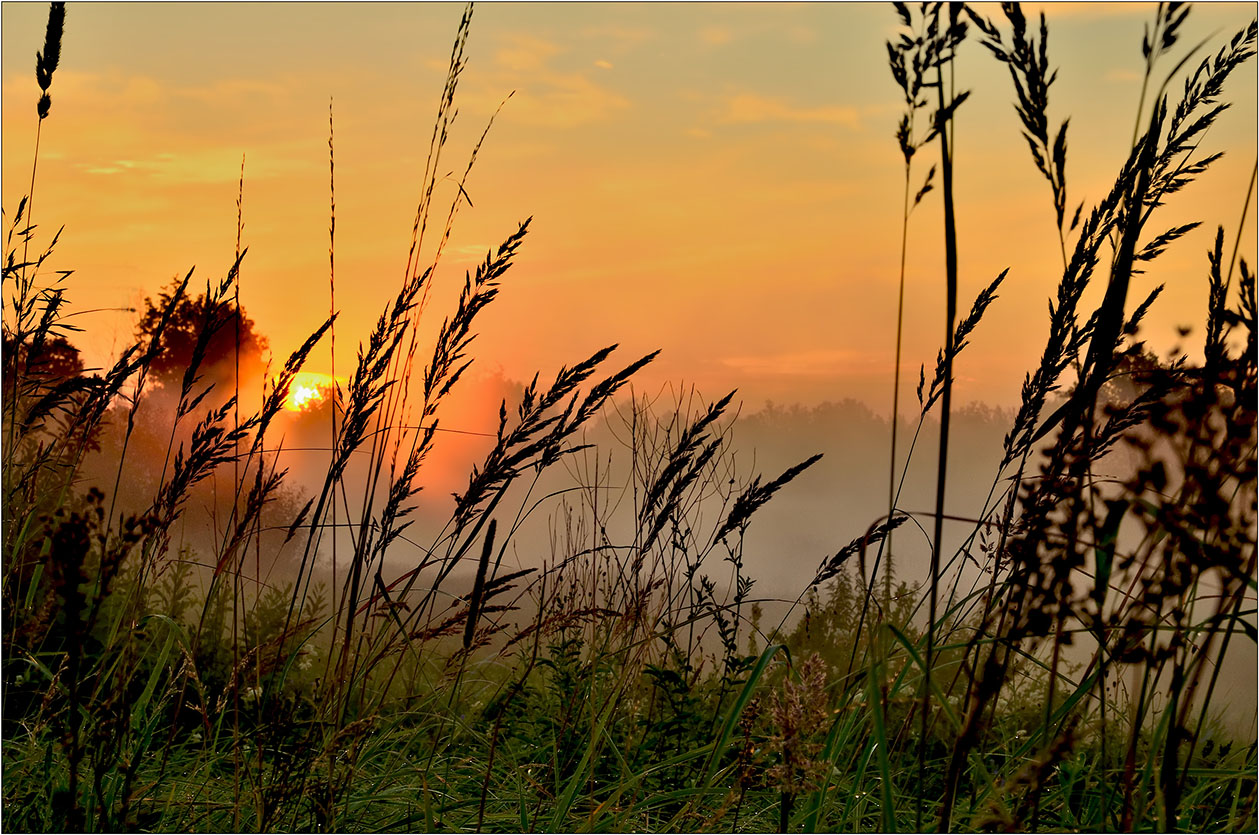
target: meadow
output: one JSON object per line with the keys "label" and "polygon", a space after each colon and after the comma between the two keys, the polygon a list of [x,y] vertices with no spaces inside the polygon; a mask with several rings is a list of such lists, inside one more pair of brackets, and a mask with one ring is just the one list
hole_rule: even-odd
{"label": "meadow", "polygon": [[[132,341],[108,368],[86,370],[75,347],[74,274],[47,269],[58,242],[57,207],[38,201],[38,141],[27,196],[5,214],[3,362],[3,828],[13,831],[1255,831],[1257,740],[1221,720],[1225,654],[1254,658],[1256,641],[1256,284],[1242,250],[1245,212],[1200,220],[1218,230],[1196,276],[1208,297],[1206,326],[1168,356],[1142,342],[1141,321],[1161,295],[1132,279],[1198,224],[1161,225],[1162,210],[1219,158],[1207,130],[1226,114],[1225,81],[1254,67],[1256,24],[1196,46],[1180,37],[1189,6],[1160,3],[1145,28],[1140,114],[1126,160],[1096,203],[1068,191],[1068,123],[1049,108],[1055,75],[1049,28],[1020,9],[896,3],[886,10],[901,26],[886,53],[904,108],[894,134],[903,159],[902,305],[911,213],[937,202],[945,248],[939,358],[912,380],[899,379],[903,319],[886,323],[899,345],[893,396],[889,462],[855,474],[885,509],[856,540],[835,545],[794,599],[765,599],[744,550],[767,505],[791,499],[822,456],[805,452],[786,468],[758,474],[733,452],[737,398],[641,397],[632,382],[657,355],[623,356],[615,344],[535,377],[495,405],[493,436],[474,439],[478,461],[446,496],[424,478],[455,437],[442,422],[470,376],[482,312],[510,287],[512,263],[529,257],[527,219],[467,273],[449,310],[429,290],[452,277],[441,260],[481,144],[451,163],[450,133],[473,15],[463,12],[434,120],[403,281],[369,334],[336,333],[336,122],[329,112],[329,317],[289,358],[259,376],[262,336],[239,304],[239,271],[249,256],[239,220],[234,266],[221,278],[187,274],[145,303]],[[970,338],[1000,311],[1003,271],[974,299],[958,299],[953,126],[968,113],[950,70],[966,41],[1008,75],[1028,160],[1046,183],[1045,217],[1060,241],[1061,268],[1040,363],[1028,370],[979,504],[965,517],[944,512],[965,414],[952,387]],[[67,9],[53,2],[31,92],[39,134],[56,129],[55,86]],[[302,367],[337,338],[360,345],[343,384],[312,384]],[[935,510],[910,512],[900,491],[927,449]],[[290,473],[284,450],[318,449],[317,472]],[[434,201],[450,169],[461,186],[450,206]],[[916,555],[931,566],[925,579],[896,569]]]}

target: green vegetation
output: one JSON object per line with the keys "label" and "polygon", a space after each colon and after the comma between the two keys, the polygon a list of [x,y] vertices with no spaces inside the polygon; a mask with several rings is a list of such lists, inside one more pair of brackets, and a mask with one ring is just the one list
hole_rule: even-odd
{"label": "green vegetation", "polygon": [[[1188,8],[1162,4],[1146,34],[1144,104],[1127,161],[1098,205],[1069,210],[1066,126],[1050,129],[1048,31],[1008,4],[1000,23],[964,6],[895,6],[905,30],[888,48],[892,74],[904,92],[905,222],[933,187],[944,195],[947,250],[955,251],[951,126],[967,112],[950,73],[956,49],[975,37],[1009,70],[1033,163],[1049,182],[1063,265],[1042,362],[1030,372],[985,508],[977,508],[961,548],[944,551],[942,494],[931,519],[915,519],[932,547],[930,581],[916,588],[891,572],[893,542],[909,539],[894,451],[887,514],[821,564],[788,621],[770,625],[744,566],[743,537],[762,506],[819,459],[816,455],[772,478],[743,473],[729,453],[732,398],[660,408],[624,394],[651,355],[611,367],[612,346],[523,389],[432,541],[418,545],[419,476],[438,435],[443,404],[471,362],[479,314],[496,296],[528,233],[527,219],[467,277],[456,305],[426,339],[428,292],[463,194],[443,214],[432,205],[472,16],[464,13],[441,96],[404,281],[368,337],[328,419],[328,467],[317,483],[293,487],[275,461],[276,422],[295,374],[334,334],[335,313],[282,365],[255,412],[240,399],[241,364],[263,344],[234,298],[243,249],[228,274],[193,297],[191,273],[148,304],[135,340],[109,369],[88,374],[71,342],[67,275],[43,269],[58,239],[33,223],[37,150],[29,195],[10,217],[3,274],[3,826],[11,830],[892,831],[906,829],[1255,831],[1256,741],[1231,739],[1211,721],[1224,652],[1255,641],[1256,286],[1221,226],[1205,268],[1210,303],[1201,363],[1150,356],[1136,334],[1158,291],[1130,306],[1129,279],[1191,227],[1151,233],[1160,208],[1216,159],[1199,151],[1228,75],[1254,55],[1254,23],[1209,52],[1177,43]],[[947,439],[953,369],[1007,273],[997,277],[959,320],[951,255],[945,343],[932,377],[919,376],[919,431],[935,409]],[[55,2],[37,68],[39,125],[49,116],[65,10]],[[513,549],[543,519],[551,547],[516,569]],[[624,468],[585,441],[595,426],[611,427]],[[919,188],[915,163],[937,145],[942,156]],[[1121,478],[1101,477],[1121,453],[1133,463]],[[1105,286],[1095,310],[1083,301],[1092,278]],[[951,464],[943,441],[938,460],[940,493]],[[422,557],[398,572],[398,553]]]}

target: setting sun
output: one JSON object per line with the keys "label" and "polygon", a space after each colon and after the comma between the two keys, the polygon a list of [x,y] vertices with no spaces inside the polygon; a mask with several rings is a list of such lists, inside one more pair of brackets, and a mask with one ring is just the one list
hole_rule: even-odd
{"label": "setting sun", "polygon": [[285,403],[285,409],[296,412],[305,412],[318,407],[336,388],[336,379],[330,375],[314,372],[299,372],[295,377],[290,387],[289,393]]}

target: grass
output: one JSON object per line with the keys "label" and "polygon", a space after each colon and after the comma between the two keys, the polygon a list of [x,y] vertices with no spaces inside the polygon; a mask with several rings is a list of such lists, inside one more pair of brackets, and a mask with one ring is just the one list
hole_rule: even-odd
{"label": "grass", "polygon": [[[69,276],[43,270],[57,240],[31,223],[34,187],[9,220],[4,271],[3,825],[14,830],[896,831],[900,829],[1254,831],[1257,747],[1212,725],[1224,652],[1255,639],[1256,279],[1220,226],[1206,265],[1209,306],[1201,362],[1150,355],[1137,335],[1157,290],[1133,304],[1130,278],[1191,228],[1152,232],[1158,211],[1218,157],[1199,152],[1228,76],[1254,56],[1255,24],[1210,51],[1177,49],[1187,7],[1162,5],[1147,30],[1142,105],[1129,156],[1101,201],[1068,217],[1067,122],[1050,131],[1048,28],[1007,5],[1000,23],[971,8],[896,5],[905,32],[888,49],[907,109],[897,136],[905,160],[903,264],[911,214],[937,186],[934,164],[916,192],[914,162],[938,144],[946,252],[955,253],[953,125],[967,113],[951,74],[955,51],[976,38],[1008,69],[1032,162],[1048,183],[1063,263],[1042,360],[1028,374],[987,501],[965,520],[944,514],[952,379],[970,335],[997,301],[1004,270],[959,318],[955,258],[946,258],[945,339],[931,381],[920,371],[918,426],[901,460],[893,432],[887,514],[823,562],[786,620],[771,625],[744,565],[744,540],[760,509],[819,459],[813,455],[772,478],[745,471],[732,456],[735,399],[635,397],[631,381],[655,354],[613,365],[614,345],[530,383],[498,412],[498,427],[447,519],[422,533],[420,475],[440,435],[443,407],[472,362],[480,314],[504,289],[529,232],[526,219],[466,277],[451,311],[431,311],[428,299],[465,192],[444,209],[434,205],[473,13],[462,16],[437,112],[405,272],[329,408],[327,467],[309,495],[289,483],[273,436],[289,385],[336,323],[334,133],[329,105],[329,318],[272,376],[254,413],[239,398],[243,361],[260,342],[239,304],[243,245],[228,273],[194,296],[191,273],[149,304],[135,340],[109,369],[89,374],[78,360],[66,311]],[[916,519],[898,507],[909,456],[939,413],[936,511]],[[921,588],[895,577],[895,530],[931,523],[931,576]],[[39,131],[49,113],[65,9],[55,3],[37,71]],[[513,551],[543,529],[550,549],[519,565]],[[961,548],[945,551],[944,524],[968,526]],[[1095,278],[1105,288],[1090,311],[1084,291]]]}

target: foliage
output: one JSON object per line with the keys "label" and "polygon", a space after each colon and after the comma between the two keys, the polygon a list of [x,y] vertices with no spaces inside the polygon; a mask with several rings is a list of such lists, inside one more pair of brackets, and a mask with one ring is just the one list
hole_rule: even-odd
{"label": "foliage", "polygon": [[146,297],[136,328],[137,340],[143,342],[157,341],[161,347],[149,367],[155,381],[167,385],[181,385],[189,367],[198,367],[220,386],[220,391],[228,391],[236,378],[235,367],[258,368],[267,349],[267,340],[256,331],[255,324],[235,302],[215,293],[209,287],[195,298],[181,292],[177,282],[162,291],[156,299]]}

